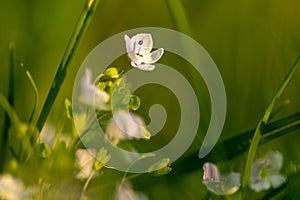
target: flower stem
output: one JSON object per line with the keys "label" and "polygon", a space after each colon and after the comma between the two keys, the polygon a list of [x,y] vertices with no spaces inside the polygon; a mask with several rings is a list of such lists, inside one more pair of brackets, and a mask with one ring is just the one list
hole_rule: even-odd
{"label": "flower stem", "polygon": [[57,71],[51,87],[38,119],[36,126],[40,132],[47,118],[56,98],[68,71],[71,61],[75,54],[76,50],[77,50],[90,21],[91,20],[100,0],[88,0],[85,5],[83,10],[75,27],[75,29],[70,39],[64,54]]}
{"label": "flower stem", "polygon": [[91,180],[93,177],[96,171],[97,170],[93,169],[90,175],[87,180],[86,180],[81,193],[81,198],[79,199],[82,199],[86,190],[87,190],[88,186],[91,181]]}
{"label": "flower stem", "polygon": [[31,74],[27,68],[23,63],[20,63],[20,66],[24,71],[31,85],[34,92],[35,98],[34,102],[34,106],[29,118],[28,122],[31,123],[33,119],[33,117],[37,109],[39,99],[39,95],[37,87],[33,78]]}

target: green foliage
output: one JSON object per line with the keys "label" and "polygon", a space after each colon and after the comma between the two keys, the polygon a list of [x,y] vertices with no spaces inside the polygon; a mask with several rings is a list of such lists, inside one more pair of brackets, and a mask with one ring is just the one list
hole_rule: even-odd
{"label": "green foliage", "polygon": [[170,163],[170,159],[169,158],[165,158],[160,161],[155,163],[149,167],[150,174],[154,176],[162,176],[167,174],[173,169],[167,165]]}

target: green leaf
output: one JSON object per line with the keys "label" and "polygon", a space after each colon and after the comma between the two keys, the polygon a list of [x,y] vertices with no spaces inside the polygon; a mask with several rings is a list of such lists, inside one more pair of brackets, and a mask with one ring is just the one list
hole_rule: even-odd
{"label": "green leaf", "polygon": [[99,171],[111,158],[111,157],[110,153],[109,155],[106,149],[102,147],[98,153],[96,159],[95,159],[93,167],[94,167],[95,171]]}
{"label": "green leaf", "polygon": [[267,107],[262,116],[256,128],[250,147],[245,167],[244,174],[242,182],[242,186],[244,189],[247,185],[249,180],[251,168],[251,166],[255,158],[256,151],[260,141],[261,135],[261,133],[268,121],[271,113],[275,105],[275,104],[283,92],[289,82],[295,71],[298,65],[298,63],[300,59],[300,54],[297,58],[288,74],[287,74],[280,87],[273,98],[272,99],[270,103]]}
{"label": "green leaf", "polygon": [[140,97],[139,97],[135,95],[130,95],[129,104],[129,109],[134,110],[134,111],[138,110],[141,104],[141,100]]}
{"label": "green leaf", "polygon": [[55,100],[63,82],[64,82],[66,76],[72,60],[78,47],[89,24],[99,3],[100,0],[87,0],[87,1],[77,23],[68,44],[57,71],[50,90],[47,97],[42,109],[41,113],[38,119],[36,126],[40,132],[42,129]]}
{"label": "green leaf", "polygon": [[111,67],[111,68],[106,69],[104,73],[104,76],[107,76],[111,78],[119,78],[119,76],[118,72],[116,68]]}
{"label": "green leaf", "polygon": [[18,116],[16,112],[10,104],[4,95],[0,92],[0,105],[4,110],[7,114],[12,124],[12,125],[17,127],[21,125],[21,121],[20,121]]}
{"label": "green leaf", "polygon": [[162,160],[155,163],[148,168],[148,172],[149,171],[151,175],[156,176],[160,176],[168,174],[172,169],[167,165],[170,163],[170,159],[169,158],[165,158],[163,159]]}
{"label": "green leaf", "polygon": [[70,119],[73,119],[72,105],[71,101],[67,98],[65,100],[65,105],[67,117]]}

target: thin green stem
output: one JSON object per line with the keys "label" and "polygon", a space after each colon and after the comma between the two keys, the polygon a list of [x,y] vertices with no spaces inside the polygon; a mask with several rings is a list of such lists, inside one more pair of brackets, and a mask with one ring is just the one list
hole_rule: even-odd
{"label": "thin green stem", "polygon": [[47,118],[56,98],[61,87],[64,81],[70,66],[71,61],[75,54],[76,50],[77,50],[85,32],[89,24],[98,5],[100,0],[88,0],[85,5],[83,10],[75,27],[75,29],[70,39],[62,59],[59,66],[51,87],[39,117],[36,126],[40,132]]}
{"label": "thin green stem", "polygon": [[92,179],[96,171],[97,170],[93,169],[90,175],[87,180],[86,180],[81,193],[81,198],[79,199],[82,199],[86,190],[87,190],[88,186]]}
{"label": "thin green stem", "polygon": [[31,123],[34,115],[37,109],[38,104],[39,96],[38,90],[34,80],[32,77],[32,76],[30,72],[25,66],[23,63],[20,63],[20,66],[24,71],[33,89],[35,98],[34,105],[33,109],[30,115],[28,122]]}
{"label": "thin green stem", "polygon": [[272,99],[269,105],[268,105],[261,118],[254,133],[254,134],[250,147],[245,167],[244,174],[242,182],[242,186],[244,189],[247,185],[249,180],[251,168],[252,163],[253,163],[258,146],[261,138],[261,134],[265,126],[268,122],[271,113],[275,105],[275,104],[280,97],[289,82],[295,71],[298,65],[298,63],[300,59],[300,54],[297,58],[288,74],[287,74],[280,87],[273,98]]}

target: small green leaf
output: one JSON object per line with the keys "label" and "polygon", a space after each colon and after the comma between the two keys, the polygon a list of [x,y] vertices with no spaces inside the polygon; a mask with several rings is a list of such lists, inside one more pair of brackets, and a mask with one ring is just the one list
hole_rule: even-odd
{"label": "small green leaf", "polygon": [[38,148],[37,146],[38,150],[38,154],[43,158],[51,158],[49,157],[53,154],[52,153],[51,149],[47,147],[44,143],[40,144],[39,144]]}
{"label": "small green leaf", "polygon": [[71,101],[67,98],[65,100],[65,105],[67,117],[70,119],[73,119],[72,105]]}
{"label": "small green leaf", "polygon": [[140,97],[139,97],[135,95],[130,95],[129,104],[129,109],[134,110],[134,111],[138,110],[141,104],[141,100]]}
{"label": "small green leaf", "polygon": [[106,149],[102,147],[98,153],[96,158],[94,162],[94,166],[93,166],[95,170],[95,171],[99,171],[111,158],[111,157],[110,153],[109,155]]}
{"label": "small green leaf", "polygon": [[151,134],[145,127],[143,130],[143,139],[149,140],[151,138]]}
{"label": "small green leaf", "polygon": [[111,78],[119,78],[119,76],[118,72],[116,68],[110,67],[112,68],[108,68],[104,73],[104,76],[107,76]]}
{"label": "small green leaf", "polygon": [[168,174],[172,169],[168,166],[168,165],[170,161],[170,159],[169,158],[166,158],[162,159],[162,160],[155,163],[148,168],[148,172],[149,171],[151,175],[156,176],[160,176]]}

